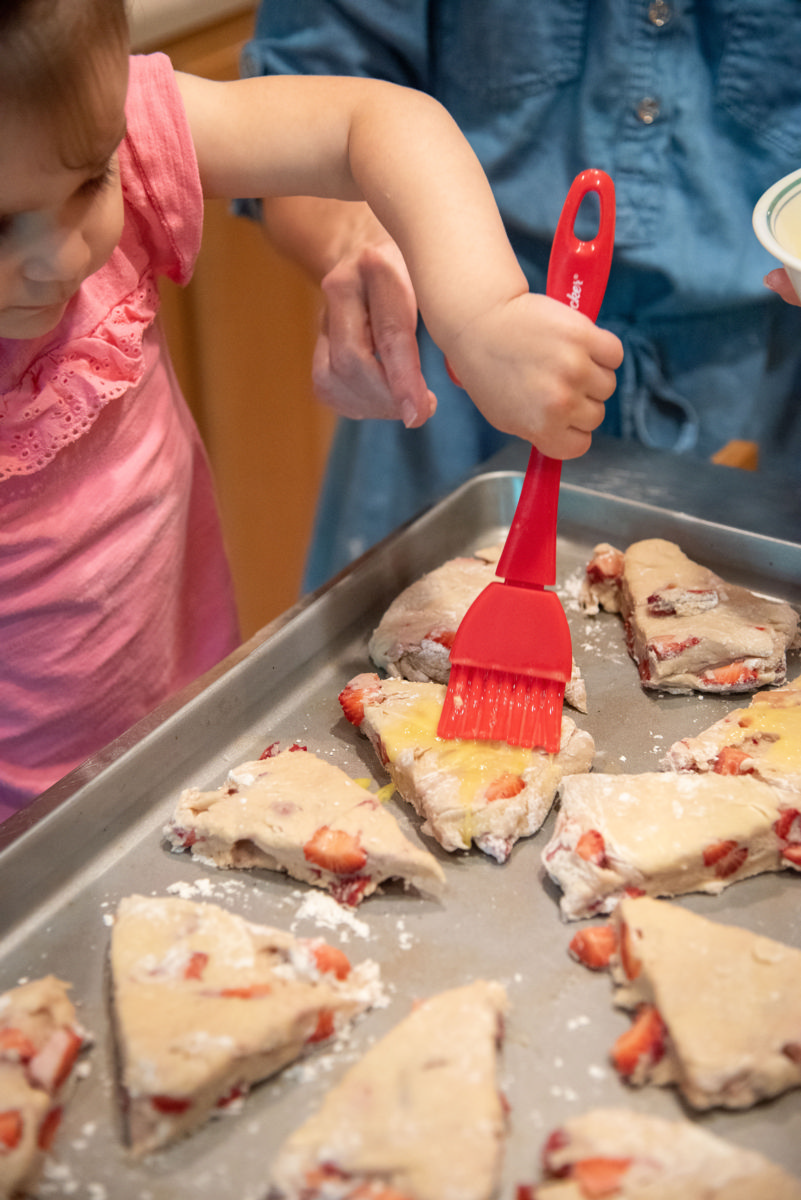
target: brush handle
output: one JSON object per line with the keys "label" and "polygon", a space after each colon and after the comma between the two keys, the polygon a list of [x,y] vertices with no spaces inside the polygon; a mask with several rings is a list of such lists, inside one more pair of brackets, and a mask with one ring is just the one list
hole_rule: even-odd
{"label": "brush handle", "polygon": [[[611,265],[615,225],[615,194],[612,179],[599,169],[587,169],[575,178],[568,193],[556,229],[548,267],[546,295],[565,303],[595,320],[601,307]],[[556,578],[556,531],[562,460],[547,457],[532,447],[518,503],[496,571],[505,581],[541,586],[554,583]],[[580,241],[573,232],[576,216],[583,200],[592,191],[599,196],[600,214],[597,235],[590,241]]]}

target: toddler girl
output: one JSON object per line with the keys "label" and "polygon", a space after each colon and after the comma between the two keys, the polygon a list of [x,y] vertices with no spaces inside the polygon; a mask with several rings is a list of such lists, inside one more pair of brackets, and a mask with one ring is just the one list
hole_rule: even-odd
{"label": "toddler girl", "polygon": [[235,611],[208,467],[196,429],[179,392],[157,321],[159,275],[187,282],[200,244],[203,198],[302,194],[368,202],[405,254],[425,322],[477,406],[498,428],[536,442],[545,453],[568,458],[586,450],[612,389],[621,351],[617,339],[560,303],[529,294],[477,159],[443,108],[423,94],[366,79],[266,77],[221,84],[174,72],[165,55],[130,56],[123,0],[4,0],[0,26],[0,818],[19,808],[233,649],[237,642]]}

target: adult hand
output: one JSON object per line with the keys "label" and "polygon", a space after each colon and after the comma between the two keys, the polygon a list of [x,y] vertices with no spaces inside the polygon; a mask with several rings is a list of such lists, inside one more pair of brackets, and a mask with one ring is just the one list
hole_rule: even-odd
{"label": "adult hand", "polygon": [[352,418],[401,419],[408,428],[420,426],[435,412],[436,399],[423,378],[416,338],[417,302],[407,267],[396,244],[388,238],[345,253],[320,283],[326,300],[313,357],[313,383],[318,398],[341,415]]}

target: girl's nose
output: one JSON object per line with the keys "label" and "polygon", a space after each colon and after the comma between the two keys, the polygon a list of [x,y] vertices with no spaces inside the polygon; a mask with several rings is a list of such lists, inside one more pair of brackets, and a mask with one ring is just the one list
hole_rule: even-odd
{"label": "girl's nose", "polygon": [[31,282],[44,284],[61,283],[71,283],[82,280],[85,275],[91,252],[79,228],[62,228],[51,231],[39,238],[28,254],[25,264],[25,275]]}

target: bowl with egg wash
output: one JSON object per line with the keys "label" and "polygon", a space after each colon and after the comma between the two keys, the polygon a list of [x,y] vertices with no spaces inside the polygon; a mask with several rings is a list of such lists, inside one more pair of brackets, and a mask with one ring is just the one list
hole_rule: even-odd
{"label": "bowl with egg wash", "polygon": [[783,264],[801,300],[801,170],[797,170],[774,183],[761,197],[754,208],[752,222],[757,237],[764,247]]}

